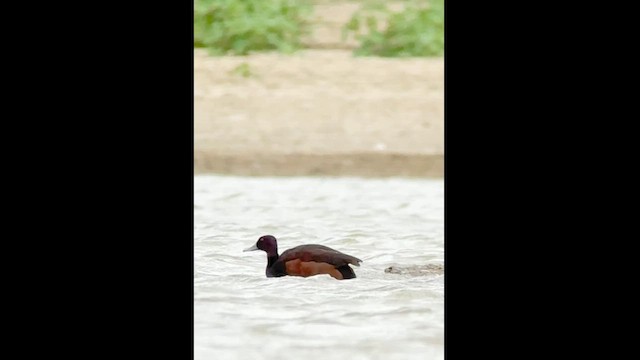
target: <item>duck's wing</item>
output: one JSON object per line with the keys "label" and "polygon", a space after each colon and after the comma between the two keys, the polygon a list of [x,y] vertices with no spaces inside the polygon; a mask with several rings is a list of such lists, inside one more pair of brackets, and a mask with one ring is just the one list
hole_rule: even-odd
{"label": "duck's wing", "polygon": [[322,245],[311,244],[309,245],[303,245],[292,248],[282,253],[278,260],[285,262],[298,259],[302,262],[310,262],[310,261],[330,264],[339,267],[348,264],[359,266],[362,260]]}

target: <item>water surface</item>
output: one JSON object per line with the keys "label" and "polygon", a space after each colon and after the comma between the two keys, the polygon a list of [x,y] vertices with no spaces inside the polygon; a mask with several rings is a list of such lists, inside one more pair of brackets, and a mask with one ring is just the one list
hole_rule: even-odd
{"label": "water surface", "polygon": [[[253,178],[199,175],[194,177],[194,267],[194,345],[195,359],[317,359],[442,359],[444,351],[444,275],[414,276],[384,273],[384,268],[393,265],[444,263],[444,186],[442,180],[401,179],[317,178]],[[293,277],[265,278],[266,254],[260,251],[243,253],[242,249],[252,246],[260,235],[276,235],[280,252],[298,245],[310,243],[322,244],[362,259],[362,267],[355,267],[357,279],[338,281],[326,275],[305,278]]]}

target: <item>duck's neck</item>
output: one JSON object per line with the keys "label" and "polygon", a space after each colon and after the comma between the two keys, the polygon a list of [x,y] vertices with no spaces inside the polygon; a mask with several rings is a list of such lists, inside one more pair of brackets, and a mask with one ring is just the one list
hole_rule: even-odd
{"label": "duck's neck", "polygon": [[271,268],[274,263],[278,260],[279,256],[276,250],[275,252],[266,254],[268,255],[268,261],[267,268]]}

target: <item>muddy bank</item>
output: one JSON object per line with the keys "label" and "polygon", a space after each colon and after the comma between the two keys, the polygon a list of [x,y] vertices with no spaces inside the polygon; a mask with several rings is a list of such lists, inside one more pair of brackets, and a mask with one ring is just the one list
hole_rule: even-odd
{"label": "muddy bank", "polygon": [[275,155],[249,154],[221,154],[202,152],[195,152],[195,174],[209,173],[228,174],[248,176],[349,176],[374,177],[388,177],[392,176],[415,177],[443,177],[443,155],[415,155],[379,153],[353,153],[328,155],[324,154],[297,154]]}

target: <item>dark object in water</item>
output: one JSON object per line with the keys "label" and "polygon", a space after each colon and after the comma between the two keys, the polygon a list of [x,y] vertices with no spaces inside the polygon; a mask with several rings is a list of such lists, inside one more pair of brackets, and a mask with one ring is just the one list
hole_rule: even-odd
{"label": "dark object in water", "polygon": [[311,244],[298,246],[285,251],[279,256],[278,254],[276,237],[270,235],[266,235],[259,238],[256,244],[251,247],[244,250],[245,251],[263,250],[267,253],[268,261],[266,272],[266,277],[280,277],[285,275],[307,277],[322,274],[327,274],[339,280],[356,278],[356,275],[349,264],[359,266],[362,260],[322,245]]}
{"label": "dark object in water", "polygon": [[385,269],[385,273],[400,274],[404,274],[416,276],[433,275],[440,275],[444,274],[444,265],[438,264],[427,264],[425,265],[421,265],[399,266],[397,265],[391,266]]}

